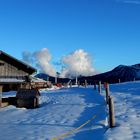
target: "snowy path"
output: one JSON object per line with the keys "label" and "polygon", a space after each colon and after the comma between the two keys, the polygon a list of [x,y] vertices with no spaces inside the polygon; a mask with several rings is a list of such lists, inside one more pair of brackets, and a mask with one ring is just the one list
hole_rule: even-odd
{"label": "snowy path", "polygon": [[106,129],[105,125],[106,114],[104,98],[98,93],[91,88],[72,88],[70,89],[63,89],[55,91],[43,92],[40,98],[41,105],[40,108],[31,110],[23,109],[18,109],[12,106],[7,107],[0,110],[0,127],[2,131],[0,131],[0,138],[3,140],[9,140],[13,139],[20,140],[50,140],[53,138],[58,137],[78,127],[97,114],[97,117],[91,122],[78,131],[63,138],[66,140],[89,140],[93,139],[96,140],[103,139],[103,136]]}
{"label": "snowy path", "polygon": [[126,83],[115,85],[111,85],[111,94],[114,98],[115,102],[115,112],[117,127],[108,130],[106,134],[106,139],[109,140],[140,140],[140,82],[133,82],[131,83]]}

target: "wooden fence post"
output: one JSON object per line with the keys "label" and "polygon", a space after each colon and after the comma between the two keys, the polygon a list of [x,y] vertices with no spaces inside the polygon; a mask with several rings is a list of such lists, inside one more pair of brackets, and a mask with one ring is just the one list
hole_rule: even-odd
{"label": "wooden fence post", "polygon": [[2,96],[3,86],[0,85],[0,109],[2,106]]}
{"label": "wooden fence post", "polygon": [[136,81],[135,76],[133,80],[134,81]]}
{"label": "wooden fence post", "polygon": [[100,94],[101,92],[101,81],[99,81],[98,90]]}
{"label": "wooden fence post", "polygon": [[78,86],[79,88],[80,86],[80,81],[77,82]]}
{"label": "wooden fence post", "polygon": [[85,89],[87,86],[87,80],[85,80]]}
{"label": "wooden fence post", "polygon": [[72,82],[70,82],[70,89],[72,86]]}
{"label": "wooden fence post", "polygon": [[118,79],[118,82],[121,83],[121,79]]}
{"label": "wooden fence post", "polygon": [[110,95],[109,84],[107,83],[105,83],[106,96],[106,102],[108,105],[109,93]]}
{"label": "wooden fence post", "polygon": [[108,99],[109,103],[109,120],[110,128],[115,127],[115,120],[114,107],[114,103],[113,98],[109,96],[109,101]]}

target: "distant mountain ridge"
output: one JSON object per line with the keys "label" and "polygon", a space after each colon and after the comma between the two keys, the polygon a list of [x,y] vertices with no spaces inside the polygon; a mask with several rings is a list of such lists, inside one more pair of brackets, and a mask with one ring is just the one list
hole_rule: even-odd
{"label": "distant mountain ridge", "polygon": [[120,65],[113,69],[113,70],[100,74],[93,76],[91,77],[95,80],[105,81],[111,83],[116,83],[120,81],[120,82],[131,81],[136,80],[140,80],[140,64],[136,64],[134,65],[129,66],[125,65]]}
{"label": "distant mountain ridge", "polygon": [[[96,82],[100,81],[112,83],[125,82],[127,81],[140,80],[140,64],[137,64],[129,66],[125,65],[120,65],[114,68],[113,70],[103,73],[97,75],[89,76],[83,77],[85,76],[81,76],[77,79],[81,82],[79,83],[84,83],[84,82],[86,79],[89,84],[94,84],[95,80]],[[45,80],[49,77],[49,79],[53,84],[55,81],[55,77],[52,77],[46,74],[40,73],[41,74],[37,74],[36,77],[41,78]],[[67,78],[58,78],[58,82],[63,83],[65,83],[69,81],[71,79]],[[73,84],[75,81],[75,79],[72,79]]]}

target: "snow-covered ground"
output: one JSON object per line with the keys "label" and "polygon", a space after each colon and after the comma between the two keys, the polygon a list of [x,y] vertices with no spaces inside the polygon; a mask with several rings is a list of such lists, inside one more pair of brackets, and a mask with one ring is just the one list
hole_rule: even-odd
{"label": "snow-covered ground", "polygon": [[111,85],[110,92],[111,90],[111,95],[114,97],[115,107],[116,127],[112,129],[108,129],[105,135],[105,139],[110,140],[140,140],[140,82],[130,82],[126,83],[119,84],[113,85]]}
{"label": "snow-covered ground", "polygon": [[[0,108],[0,140],[10,140],[14,139],[19,140],[58,140],[62,139],[67,140],[119,140],[130,140],[135,139],[140,140],[140,134],[139,132],[140,128],[140,82],[134,82],[130,83],[116,84],[110,86],[111,96],[113,96],[115,101],[115,107],[116,127],[108,130],[107,121],[107,111],[104,99],[105,94],[104,90],[101,95],[91,87],[85,88],[80,88],[76,87],[72,88],[65,88],[57,90],[45,91],[41,91],[40,104],[40,108],[34,109],[23,109],[17,108],[13,106],[9,106],[5,108]],[[11,92],[12,96],[15,95],[15,92]],[[9,96],[9,93],[8,93],[3,96]]]}
{"label": "snow-covered ground", "polygon": [[[89,140],[89,138],[95,137],[99,139],[103,139],[103,133],[106,129],[105,125],[106,112],[104,98],[98,93],[93,90],[93,88],[83,88],[73,87],[75,88],[70,88],[51,91],[47,91],[41,92],[40,103],[40,108],[29,110],[25,109],[15,108],[14,106],[10,106],[5,108],[0,109],[0,127],[2,131],[0,131],[0,139],[5,140],[14,140],[12,139],[21,140],[46,140],[55,138],[64,137],[64,139]],[[93,115],[98,115],[94,120],[79,130],[65,136],[62,136],[63,134],[68,133],[77,128],[95,116]]]}

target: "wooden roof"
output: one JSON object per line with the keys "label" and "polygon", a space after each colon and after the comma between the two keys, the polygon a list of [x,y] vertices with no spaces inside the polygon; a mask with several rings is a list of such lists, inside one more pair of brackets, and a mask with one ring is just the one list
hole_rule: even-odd
{"label": "wooden roof", "polygon": [[20,70],[22,70],[28,73],[28,74],[32,74],[36,72],[37,70],[29,65],[24,63],[24,62],[21,61],[15,58],[4,52],[0,50],[0,60],[2,60],[16,67]]}
{"label": "wooden roof", "polygon": [[36,89],[19,89],[16,95],[16,98],[23,99],[28,99],[40,96],[40,94],[38,90]]}

